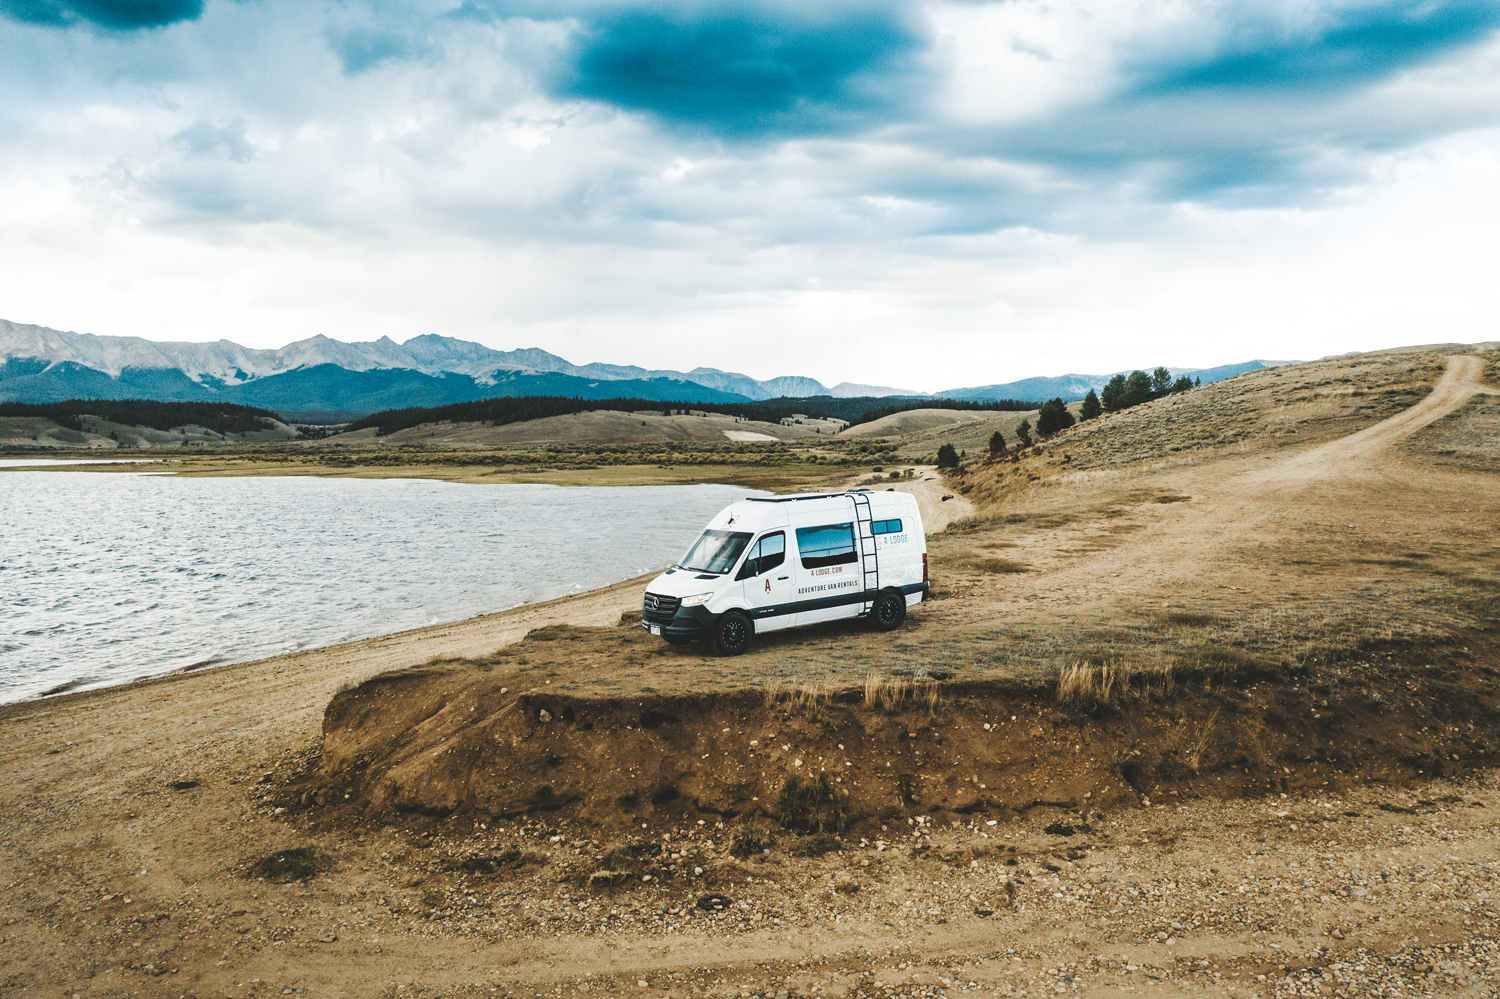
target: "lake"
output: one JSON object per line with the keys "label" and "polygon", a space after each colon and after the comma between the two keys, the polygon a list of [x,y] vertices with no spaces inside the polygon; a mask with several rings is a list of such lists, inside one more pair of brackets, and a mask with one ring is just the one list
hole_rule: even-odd
{"label": "lake", "polygon": [[71,689],[117,683],[200,664],[242,661],[460,619],[591,589],[660,568],[679,558],[709,518],[733,500],[762,492],[722,485],[609,488],[521,484],[473,485],[402,479],[244,478],[178,478],[149,473],[0,472],[0,703],[72,685]]}

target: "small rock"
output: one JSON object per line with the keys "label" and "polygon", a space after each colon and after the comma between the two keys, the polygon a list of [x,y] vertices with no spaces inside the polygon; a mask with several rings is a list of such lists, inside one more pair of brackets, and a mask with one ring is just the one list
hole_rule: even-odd
{"label": "small rock", "polygon": [[1339,940],[1344,940],[1344,935],[1339,928],[1335,928],[1331,933],[1332,938]]}
{"label": "small rock", "polygon": [[551,713],[544,709],[538,711],[538,718],[540,722],[544,724],[552,722],[552,717]]}

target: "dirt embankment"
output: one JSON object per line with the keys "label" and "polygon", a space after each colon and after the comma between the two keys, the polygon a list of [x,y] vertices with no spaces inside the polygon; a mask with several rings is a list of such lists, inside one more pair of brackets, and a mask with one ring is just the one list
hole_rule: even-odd
{"label": "dirt embankment", "polygon": [[[926,815],[945,825],[961,817],[1012,818],[1038,805],[1077,810],[1134,806],[1151,799],[1336,790],[1360,781],[1404,782],[1492,765],[1500,748],[1500,698],[1490,686],[1496,650],[1474,635],[1468,648],[1367,650],[1362,657],[1289,676],[1159,677],[1104,694],[1101,674],[1074,676],[1078,702],[1060,705],[1052,692],[879,676],[863,688],[598,697],[527,685],[536,679],[478,660],[381,676],[335,697],[324,714],[322,764],[289,789],[286,804],[326,819],[394,820],[397,815],[470,816],[480,821],[551,812],[601,829],[706,818],[779,822],[782,790],[792,778],[827,776],[854,826]],[[610,642],[612,629],[547,628],[521,645],[520,654],[546,655],[560,639],[579,638],[568,654],[582,658]],[[1387,656],[1426,659],[1424,666],[1393,671]]]}

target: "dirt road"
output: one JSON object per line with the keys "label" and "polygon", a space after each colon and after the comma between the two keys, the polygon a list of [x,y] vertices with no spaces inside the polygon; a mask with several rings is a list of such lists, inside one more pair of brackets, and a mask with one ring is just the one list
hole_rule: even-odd
{"label": "dirt road", "polygon": [[[1500,393],[1481,380],[1482,364],[1476,356],[1451,356],[1433,391],[1415,406],[1358,433],[1310,448],[1230,455],[1216,459],[1210,471],[1194,463],[1153,473],[1132,499],[1076,514],[1054,531],[1017,527],[1007,555],[1028,565],[1032,571],[1011,577],[977,605],[967,602],[937,603],[926,613],[933,623],[956,626],[974,622],[976,612],[1002,620],[1049,615],[1061,606],[1069,616],[1104,615],[1129,602],[1218,610],[1218,591],[1233,587],[1234,604],[1249,596],[1271,597],[1290,591],[1317,592],[1334,601],[1380,574],[1351,578],[1344,563],[1351,552],[1372,558],[1439,551],[1468,544],[1486,549],[1500,531],[1500,494],[1486,477],[1412,460],[1395,449],[1401,440],[1460,408],[1475,395]],[[1035,599],[1040,578],[1051,598],[1042,606]]]}

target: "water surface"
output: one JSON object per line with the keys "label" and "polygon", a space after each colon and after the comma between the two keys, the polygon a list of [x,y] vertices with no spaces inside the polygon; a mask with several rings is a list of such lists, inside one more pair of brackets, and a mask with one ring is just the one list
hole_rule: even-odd
{"label": "water surface", "polygon": [[49,471],[0,473],[0,701],[10,701],[61,687],[99,686],[177,670],[193,664],[239,661],[460,619],[609,584],[664,566],[680,556],[707,520],[729,502],[755,491],[723,485],[565,488],[532,484],[472,485],[402,479],[242,478],[178,478],[149,474]]}

